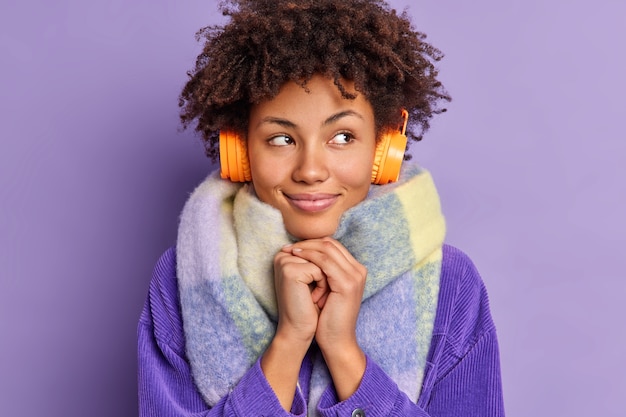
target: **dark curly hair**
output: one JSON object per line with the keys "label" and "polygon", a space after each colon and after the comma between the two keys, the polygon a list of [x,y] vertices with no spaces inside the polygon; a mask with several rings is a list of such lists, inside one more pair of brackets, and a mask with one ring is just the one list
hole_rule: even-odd
{"label": "dark curly hair", "polygon": [[438,71],[434,64],[443,57],[442,53],[425,41],[426,35],[413,29],[406,12],[399,15],[382,0],[232,0],[220,2],[220,11],[231,20],[224,26],[208,26],[197,32],[197,40],[205,39],[204,47],[180,95],[180,118],[184,129],[195,121],[195,130],[201,133],[208,156],[215,160],[219,157],[219,129],[228,128],[246,136],[250,106],[275,97],[284,83],[294,81],[304,88],[313,75],[320,74],[332,79],[344,98],[353,100],[356,96],[345,89],[343,80],[353,80],[357,92],[364,94],[373,107],[378,133],[385,127],[396,126],[401,122],[400,109],[405,108],[410,113],[407,135],[419,141],[433,115],[446,111],[438,106],[441,101],[450,101],[450,97],[437,79]]}

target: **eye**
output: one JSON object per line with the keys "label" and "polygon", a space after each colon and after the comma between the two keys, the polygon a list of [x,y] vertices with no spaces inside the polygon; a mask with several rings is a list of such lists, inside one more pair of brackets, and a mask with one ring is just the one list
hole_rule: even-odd
{"label": "eye", "polygon": [[337,134],[328,142],[334,144],[343,145],[348,144],[354,140],[354,136],[351,134],[346,132],[342,132]]}
{"label": "eye", "polygon": [[290,137],[285,135],[278,135],[273,137],[268,140],[268,144],[272,146],[288,146],[294,144],[294,140]]}

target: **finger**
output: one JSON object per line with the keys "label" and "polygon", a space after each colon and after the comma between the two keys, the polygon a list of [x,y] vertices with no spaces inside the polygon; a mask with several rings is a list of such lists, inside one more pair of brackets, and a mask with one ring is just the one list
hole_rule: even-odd
{"label": "finger", "polygon": [[330,293],[330,291],[327,291],[322,295],[316,303],[318,307],[320,310],[323,309],[326,302]]}
{"label": "finger", "polygon": [[314,257],[319,260],[325,260],[340,263],[346,262],[350,263],[356,261],[349,252],[345,251],[345,253],[339,248],[343,246],[335,240],[327,238],[321,239],[313,239],[299,242],[286,249],[290,251],[293,256],[295,256],[312,261],[311,257]]}
{"label": "finger", "polygon": [[348,252],[346,248],[337,241],[329,238],[315,239],[299,242],[293,245],[290,252],[295,256],[305,259],[317,265],[330,278],[346,275],[364,278],[367,272],[366,268],[361,264]]}
{"label": "finger", "polygon": [[280,281],[286,281],[299,282],[310,286],[309,291],[315,298],[314,303],[324,292],[329,291],[326,276],[323,272],[317,265],[302,258],[286,253],[279,252],[275,257],[274,268],[278,275],[275,275],[275,279],[280,279]]}
{"label": "finger", "polygon": [[294,245],[290,243],[282,246],[281,249],[282,252],[291,253],[291,252],[294,247]]}
{"label": "finger", "polygon": [[338,241],[334,239],[330,239],[330,241],[335,247],[348,261],[358,263],[358,262],[353,256],[345,247],[345,246]]}
{"label": "finger", "polygon": [[294,256],[291,252],[279,251],[274,258],[274,266],[281,266],[291,262],[292,263],[308,263],[309,261],[301,257]]}
{"label": "finger", "polygon": [[334,256],[336,261],[340,261],[343,259],[338,255],[340,255],[347,261],[352,264],[358,264],[358,262],[346,248],[338,241],[334,239],[325,237],[327,238],[305,240],[285,247],[285,251],[289,251],[296,256],[301,256],[300,252],[307,249],[319,251]]}
{"label": "finger", "polygon": [[326,297],[330,289],[328,282],[324,275],[323,278],[314,282],[315,286],[311,292],[312,301],[317,304],[318,304],[321,299]]}

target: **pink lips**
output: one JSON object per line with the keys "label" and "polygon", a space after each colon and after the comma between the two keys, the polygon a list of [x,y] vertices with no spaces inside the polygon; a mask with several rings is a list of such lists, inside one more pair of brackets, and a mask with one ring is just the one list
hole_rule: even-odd
{"label": "pink lips", "polygon": [[318,194],[285,194],[285,195],[290,203],[297,208],[303,211],[312,212],[317,212],[322,211],[333,205],[337,199],[339,195],[320,193]]}

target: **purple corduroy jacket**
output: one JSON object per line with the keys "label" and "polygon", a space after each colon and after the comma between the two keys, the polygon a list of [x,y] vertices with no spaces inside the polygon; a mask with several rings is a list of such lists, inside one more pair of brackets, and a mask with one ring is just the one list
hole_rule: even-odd
{"label": "purple corduroy jacket", "polygon": [[[485,287],[471,260],[461,251],[449,245],[444,245],[439,297],[431,345],[427,360],[423,385],[417,404],[412,402],[373,360],[368,359],[365,373],[358,389],[350,398],[341,402],[331,394],[321,397],[317,412],[323,417],[340,416],[366,416],[499,417],[504,415],[498,345]],[[258,361],[243,377],[235,388],[211,409],[207,406],[194,384],[190,367],[185,352],[185,342],[177,288],[175,248],[171,248],[162,255],[154,270],[149,292],[138,326],[138,357],[139,409],[141,417],[239,416],[306,416],[307,395],[312,366],[309,356],[304,359],[300,375],[300,389],[295,395],[290,414],[283,409],[264,376]]]}

